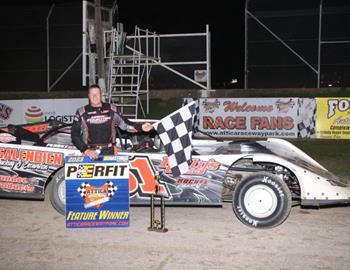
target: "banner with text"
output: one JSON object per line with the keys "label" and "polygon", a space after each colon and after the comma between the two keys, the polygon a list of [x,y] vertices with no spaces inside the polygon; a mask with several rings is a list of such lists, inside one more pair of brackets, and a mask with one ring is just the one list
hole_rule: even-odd
{"label": "banner with text", "polygon": [[344,98],[339,97],[335,98],[316,98],[317,106],[317,120],[316,122],[317,138],[326,139],[350,139],[350,98]]}
{"label": "banner with text", "polygon": [[9,124],[24,124],[29,123],[47,121],[45,120],[53,119],[67,123],[72,123],[74,115],[77,109],[87,104],[88,102],[87,98],[75,98],[73,99],[39,99],[17,100],[6,100],[0,101],[0,127],[5,126]]}
{"label": "banner with text", "polygon": [[110,227],[129,227],[129,163],[128,156],[105,156],[98,160],[92,160],[86,156],[71,156],[66,158],[65,162],[66,196],[66,228],[73,228]]}
{"label": "banner with text", "polygon": [[199,130],[215,137],[276,137],[295,138],[302,135],[298,129],[298,114],[302,114],[298,110],[298,98],[205,98],[199,99]]}

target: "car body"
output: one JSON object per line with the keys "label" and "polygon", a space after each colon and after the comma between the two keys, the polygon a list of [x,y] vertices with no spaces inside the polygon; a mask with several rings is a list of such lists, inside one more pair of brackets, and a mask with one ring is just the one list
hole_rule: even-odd
{"label": "car body", "polygon": [[[350,188],[348,182],[335,176],[302,151],[287,141],[280,139],[233,141],[222,141],[193,139],[192,161],[186,174],[174,178],[168,165],[167,158],[156,132],[131,135],[117,130],[118,137],[119,155],[129,156],[130,175],[129,180],[131,204],[148,204],[150,195],[154,192],[157,175],[161,194],[165,196],[167,205],[221,206],[224,201],[231,201],[236,216],[246,225],[258,228],[268,228],[281,224],[288,216],[293,203],[315,206],[350,203]],[[65,206],[64,157],[82,155],[71,143],[70,134],[70,125],[54,121],[16,126],[9,126],[0,130],[0,197],[44,199],[47,184],[51,181],[50,198],[54,208],[64,215]]]}

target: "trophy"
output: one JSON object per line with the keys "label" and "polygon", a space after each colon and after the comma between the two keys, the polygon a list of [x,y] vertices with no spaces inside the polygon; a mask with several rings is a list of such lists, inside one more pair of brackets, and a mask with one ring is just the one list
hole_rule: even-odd
{"label": "trophy", "polygon": [[[150,231],[161,232],[167,232],[168,230],[165,226],[165,211],[164,194],[160,193],[159,182],[160,177],[158,173],[155,176],[155,193],[151,194],[150,197],[150,227],[148,227],[149,232]],[[155,210],[155,203],[159,198],[160,204],[160,218],[156,219]]]}

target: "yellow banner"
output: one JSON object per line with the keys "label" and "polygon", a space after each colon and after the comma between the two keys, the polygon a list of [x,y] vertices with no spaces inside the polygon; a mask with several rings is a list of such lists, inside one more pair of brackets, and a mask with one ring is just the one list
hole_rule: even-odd
{"label": "yellow banner", "polygon": [[350,98],[339,98],[316,98],[317,105],[316,136],[317,138],[326,139],[350,139]]}

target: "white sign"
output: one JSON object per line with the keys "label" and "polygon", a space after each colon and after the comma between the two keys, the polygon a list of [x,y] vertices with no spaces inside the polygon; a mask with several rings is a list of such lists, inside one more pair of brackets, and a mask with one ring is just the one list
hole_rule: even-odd
{"label": "white sign", "polygon": [[194,73],[194,80],[198,82],[206,82],[207,80],[207,71],[205,70],[195,70]]}
{"label": "white sign", "polygon": [[67,123],[71,123],[77,109],[87,104],[88,102],[87,98],[77,98],[73,99],[41,99],[19,100],[8,100],[0,101],[0,126],[6,126],[9,124],[22,124],[45,121],[51,119],[53,119]]}
{"label": "white sign", "polygon": [[200,130],[215,137],[285,137],[294,138],[298,136],[297,118],[298,106],[298,99],[296,98],[208,98],[199,100]]}

